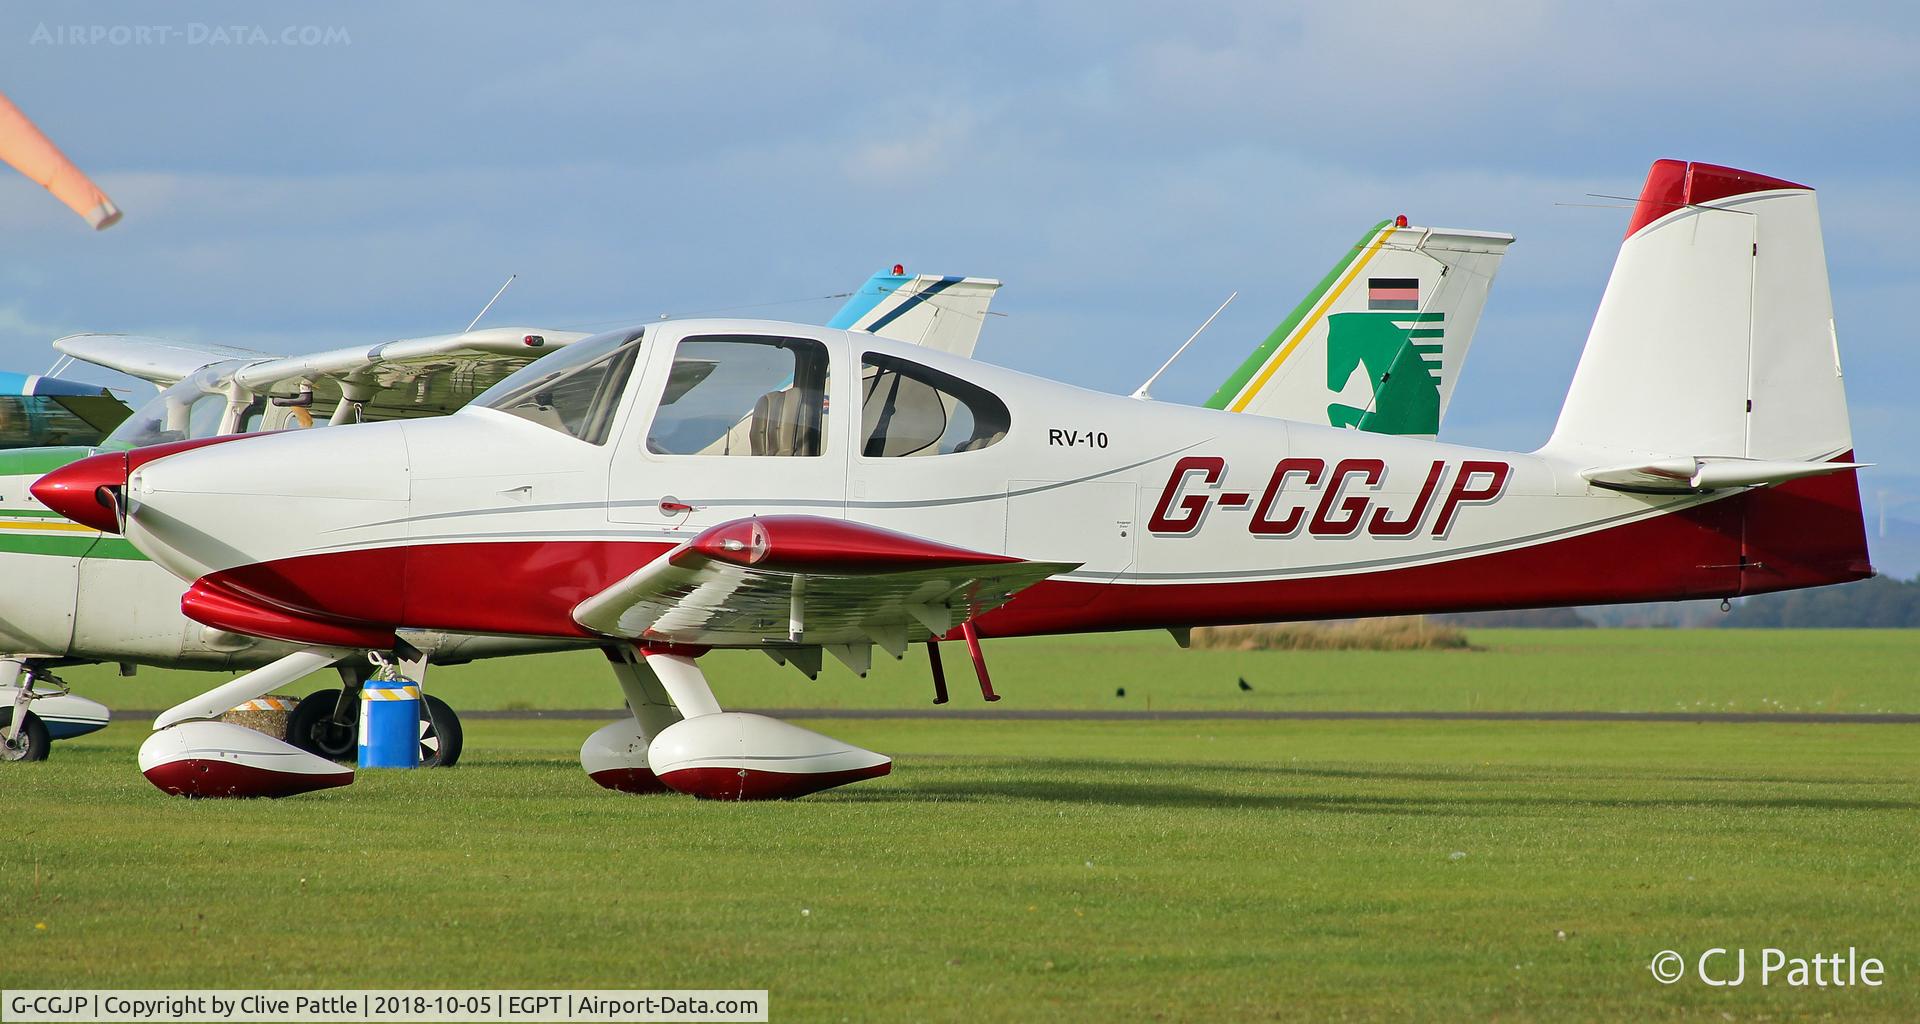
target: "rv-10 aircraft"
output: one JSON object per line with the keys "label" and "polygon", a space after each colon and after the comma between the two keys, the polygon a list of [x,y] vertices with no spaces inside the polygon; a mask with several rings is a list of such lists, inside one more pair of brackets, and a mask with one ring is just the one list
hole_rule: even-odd
{"label": "rv-10 aircraft", "polygon": [[[1259,414],[1429,437],[1437,429],[1510,235],[1408,226],[1402,218],[1371,227],[1246,360],[1208,405]],[[69,694],[48,669],[88,659],[194,668],[257,668],[294,651],[295,645],[216,629],[181,615],[182,582],[145,560],[130,544],[39,509],[7,506],[41,474],[92,452],[68,448],[0,456],[0,563],[20,585],[0,594],[0,653],[0,674],[14,661],[28,686],[0,687],[0,741],[14,758],[44,757],[48,740],[105,726],[107,709]],[[115,448],[257,430],[292,429],[341,417],[350,422],[445,414],[534,355],[522,343],[529,329],[499,329],[286,359],[238,350],[100,334],[61,340],[62,352],[148,379],[166,391],[105,445]],[[910,274],[877,274],[853,294],[828,326],[880,334],[958,356],[970,356],[998,281]],[[294,710],[287,738],[302,750],[350,761],[366,661],[351,657],[337,664],[343,685],[310,693]],[[407,678],[422,682],[428,665],[579,645],[580,641],[458,636],[403,629],[402,638],[423,655],[403,666]],[[461,752],[459,720],[442,699],[427,693],[421,755],[427,765],[452,765]],[[341,374],[359,381],[358,406],[342,405]],[[580,337],[542,330],[549,348]],[[17,703],[24,729],[8,730]]]}
{"label": "rv-10 aircraft", "polygon": [[88,458],[46,476],[32,490],[49,508],[127,539],[190,585],[182,607],[197,622],[305,647],[159,716],[139,758],[148,779],[167,792],[204,795],[281,794],[350,783],[351,771],[215,717],[232,705],[359,650],[396,648],[400,628],[608,643],[632,714],[588,739],[582,765],[603,784],[725,798],[791,797],[887,773],[889,758],[767,717],[722,710],[697,663],[713,647],[751,648],[811,671],[826,652],[859,669],[877,645],[897,656],[926,642],[940,699],[939,641],[966,642],[985,698],[995,699],[980,648],[985,637],[1149,627],[1730,596],[1839,583],[1871,576],[1815,196],[1807,186],[1725,167],[1660,160],[1646,180],[1553,435],[1534,453],[1504,452],[1114,397],[867,335],[760,320],[679,321],[600,334],[515,373],[449,418],[173,444]]}

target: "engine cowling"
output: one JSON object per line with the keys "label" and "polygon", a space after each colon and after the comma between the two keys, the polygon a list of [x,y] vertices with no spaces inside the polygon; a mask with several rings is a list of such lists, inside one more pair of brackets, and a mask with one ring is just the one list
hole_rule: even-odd
{"label": "engine cowling", "polygon": [[727,800],[789,799],[890,773],[891,761],[888,757],[776,719],[744,712],[721,712],[682,720],[661,731],[648,746],[647,761],[661,782],[672,789],[704,799]]}
{"label": "engine cowling", "polygon": [[354,770],[240,725],[202,720],[181,723],[152,734],[140,747],[139,764],[143,774],[157,787],[170,794],[193,797],[281,797],[352,784]]}

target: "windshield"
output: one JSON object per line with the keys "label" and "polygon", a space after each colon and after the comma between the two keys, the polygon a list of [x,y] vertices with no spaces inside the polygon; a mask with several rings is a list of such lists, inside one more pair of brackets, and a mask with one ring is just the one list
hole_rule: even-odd
{"label": "windshield", "polygon": [[596,445],[606,444],[614,413],[640,351],[644,328],[628,328],[576,342],[513,373],[476,398],[472,404],[512,414]]}
{"label": "windshield", "polygon": [[109,448],[130,448],[214,436],[220,427],[228,402],[224,387],[234,370],[243,364],[237,360],[205,367],[163,391],[128,417],[100,445]]}

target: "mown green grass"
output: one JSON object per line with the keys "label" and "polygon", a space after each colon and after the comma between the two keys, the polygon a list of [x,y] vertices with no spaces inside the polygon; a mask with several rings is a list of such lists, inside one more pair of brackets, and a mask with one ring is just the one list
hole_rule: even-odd
{"label": "mown green grass", "polygon": [[[842,721],[812,724],[899,758],[892,777],[790,803],[724,806],[677,797],[628,798],[593,788],[572,758],[591,722],[472,721],[463,765],[448,771],[365,773],[352,788],[276,802],[188,802],[161,797],[133,771],[134,725],[62,744],[52,762],[5,766],[14,856],[0,879],[0,986],[767,987],[774,1020],[1461,1020],[1911,1020],[1920,1017],[1920,860],[1920,733],[1907,726],[1396,722],[1209,722],[1197,723]],[[1655,984],[1646,964],[1662,948],[1694,954],[1711,945],[1817,952],[1854,946],[1888,964],[1884,988],[1810,991]]]}
{"label": "mown green grass", "polygon": [[[1920,661],[1920,631],[1880,630],[1473,630],[1469,636],[1480,650],[1380,652],[1179,650],[1164,632],[987,641],[986,650],[1005,708],[1220,709],[1626,710],[1920,712],[1920,688],[1913,685],[1913,666]],[[739,707],[917,707],[930,701],[926,653],[917,648],[901,663],[878,652],[872,675],[862,680],[832,661],[817,682],[752,652],[717,652],[702,660],[723,703]],[[428,686],[458,708],[618,708],[620,695],[597,652],[574,652],[434,669]],[[118,708],[163,708],[218,683],[221,675],[141,669],[135,678],[120,679],[109,666],[66,670],[77,691]],[[976,706],[979,700],[963,645],[944,645],[947,673],[957,706]],[[299,695],[329,683],[326,676],[287,687]],[[1255,689],[1239,690],[1243,676]]]}

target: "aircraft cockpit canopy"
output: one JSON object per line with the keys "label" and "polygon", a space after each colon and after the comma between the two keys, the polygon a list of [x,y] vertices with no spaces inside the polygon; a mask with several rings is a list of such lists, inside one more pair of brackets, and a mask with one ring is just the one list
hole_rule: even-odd
{"label": "aircraft cockpit canopy", "polygon": [[[675,342],[665,380],[651,409],[635,408],[647,452],[655,456],[818,457],[828,453],[831,365],[836,357],[825,342],[811,337],[750,333],[691,334]],[[976,384],[909,358],[869,351],[858,359],[859,439],[852,452],[870,459],[949,455],[986,449],[1007,436],[1012,418],[1004,401]],[[473,404],[513,415],[596,445],[606,445],[624,393],[638,377],[643,329],[628,329],[581,340],[514,373],[477,398]]]}
{"label": "aircraft cockpit canopy", "polygon": [[221,433],[229,402],[226,384],[234,370],[243,365],[241,361],[229,361],[204,367],[166,389],[138,409],[101,442],[101,447],[121,449],[216,436]]}

